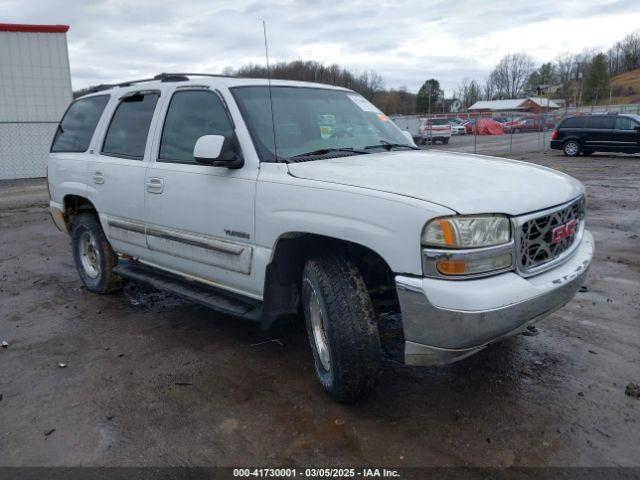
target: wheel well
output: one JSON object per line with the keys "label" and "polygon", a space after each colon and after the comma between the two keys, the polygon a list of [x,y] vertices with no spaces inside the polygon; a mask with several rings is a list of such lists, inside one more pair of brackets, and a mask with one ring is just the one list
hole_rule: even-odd
{"label": "wheel well", "polygon": [[353,261],[362,275],[371,297],[376,315],[378,319],[400,312],[393,272],[385,260],[378,254],[369,248],[356,243],[321,235],[304,233],[291,233],[281,237],[275,247],[271,261],[267,267],[264,294],[264,317],[266,326],[283,317],[297,316],[299,312],[301,278],[306,261],[312,258],[334,253],[343,255]]}
{"label": "wheel well", "polygon": [[95,212],[97,215],[97,211],[95,207],[89,200],[84,197],[76,195],[66,195],[63,200],[64,211],[63,214],[68,231],[70,231],[76,216],[81,212]]}

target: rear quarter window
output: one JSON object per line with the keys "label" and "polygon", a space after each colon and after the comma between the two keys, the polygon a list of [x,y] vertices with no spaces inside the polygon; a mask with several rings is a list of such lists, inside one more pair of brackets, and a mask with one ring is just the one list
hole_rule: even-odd
{"label": "rear quarter window", "polygon": [[51,152],[85,152],[88,148],[98,122],[109,99],[109,95],[101,95],[75,100],[67,110],[57,129],[51,148]]}
{"label": "rear quarter window", "polygon": [[114,113],[105,138],[102,150],[103,155],[129,158],[139,160],[144,157],[148,134],[152,118],[160,95],[156,92],[141,94],[136,93],[125,98],[121,101]]}
{"label": "rear quarter window", "polygon": [[615,117],[607,116],[594,116],[596,115],[587,117],[586,126],[587,128],[598,129],[613,129],[615,122]]}
{"label": "rear quarter window", "polygon": [[585,125],[585,118],[583,117],[571,117],[564,120],[563,120],[559,127],[560,128],[583,128]]}

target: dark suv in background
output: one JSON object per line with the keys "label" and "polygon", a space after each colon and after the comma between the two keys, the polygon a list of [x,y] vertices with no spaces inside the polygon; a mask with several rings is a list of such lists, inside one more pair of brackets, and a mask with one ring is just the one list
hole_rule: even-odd
{"label": "dark suv in background", "polygon": [[568,117],[562,120],[552,134],[551,149],[563,150],[564,154],[574,157],[580,154],[587,155],[598,152],[640,153],[640,115],[626,114],[596,114],[592,115]]}

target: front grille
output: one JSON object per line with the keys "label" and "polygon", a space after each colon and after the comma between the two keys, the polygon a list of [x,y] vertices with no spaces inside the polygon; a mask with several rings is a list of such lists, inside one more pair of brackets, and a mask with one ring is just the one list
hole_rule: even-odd
{"label": "front grille", "polygon": [[[581,197],[570,204],[550,213],[546,213],[538,217],[528,219],[522,223],[519,229],[517,242],[518,248],[518,266],[520,271],[529,272],[556,259],[569,250],[580,236],[582,230],[585,211],[585,197]],[[574,234],[554,243],[552,239],[552,231],[557,227],[571,221],[572,219],[577,221],[576,229]]]}

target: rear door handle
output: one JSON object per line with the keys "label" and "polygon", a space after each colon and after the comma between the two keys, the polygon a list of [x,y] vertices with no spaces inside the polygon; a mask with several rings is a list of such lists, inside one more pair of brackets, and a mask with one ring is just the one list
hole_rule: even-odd
{"label": "rear door handle", "polygon": [[146,188],[149,193],[157,194],[161,194],[163,192],[163,188],[164,184],[163,179],[153,177],[148,179],[146,184]]}
{"label": "rear door handle", "polygon": [[101,171],[95,171],[93,174],[93,182],[96,184],[104,184],[105,180],[104,173]]}

